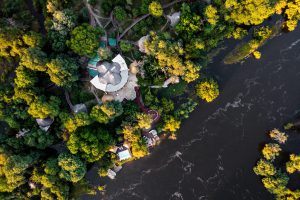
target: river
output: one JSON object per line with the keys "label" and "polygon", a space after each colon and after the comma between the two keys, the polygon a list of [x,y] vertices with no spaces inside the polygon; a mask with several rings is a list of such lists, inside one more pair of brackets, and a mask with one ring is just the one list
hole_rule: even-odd
{"label": "river", "polygon": [[[234,200],[267,200],[273,197],[265,190],[259,178],[251,170],[260,156],[259,150],[267,139],[267,131],[275,127],[280,127],[295,116],[300,110],[300,27],[293,32],[283,34],[271,40],[260,49],[262,57],[259,61],[249,57],[243,64],[225,65],[221,61],[226,53],[233,48],[236,42],[227,41],[227,50],[221,52],[209,66],[220,84],[221,94],[215,101],[209,104],[201,103],[188,119],[183,123],[177,141],[166,140],[153,151],[151,155],[139,160],[125,164],[115,180],[100,179],[93,169],[88,173],[88,177],[94,185],[107,184],[105,195],[90,196],[84,199],[125,200]],[[300,143],[294,143],[295,147]]]}

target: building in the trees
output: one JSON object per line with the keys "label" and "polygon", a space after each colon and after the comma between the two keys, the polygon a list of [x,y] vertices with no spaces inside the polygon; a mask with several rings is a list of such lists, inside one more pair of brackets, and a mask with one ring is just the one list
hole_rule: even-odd
{"label": "building in the trees", "polygon": [[170,24],[170,25],[174,27],[175,26],[177,25],[180,20],[180,17],[181,13],[180,12],[176,12],[170,15],[167,15],[168,20],[169,18]]}
{"label": "building in the trees", "polygon": [[48,118],[42,119],[36,119],[36,121],[40,128],[41,129],[44,131],[48,131],[48,130],[54,121],[55,120],[49,117]]}
{"label": "building in the trees", "polygon": [[134,89],[137,85],[137,81],[136,74],[130,72],[126,63],[123,57],[119,54],[113,59],[111,63],[104,61],[100,61],[102,60],[98,56],[94,58],[90,61],[88,66],[89,74],[94,78],[90,81],[93,86],[98,89],[104,91],[108,96],[114,98],[112,99],[121,102],[125,99],[130,100],[134,100],[136,97],[135,89]]}
{"label": "building in the trees", "polygon": [[116,152],[120,161],[130,159],[132,156],[130,152],[129,148],[125,147],[126,146],[122,146],[118,148]]}
{"label": "building in the trees", "polygon": [[160,138],[159,138],[156,130],[152,129],[152,130],[148,132],[144,132],[143,135],[143,137],[146,142],[147,147],[151,147],[156,145],[160,140]]}
{"label": "building in the trees", "polygon": [[122,56],[119,53],[112,61],[112,63],[105,62],[99,61],[96,65],[98,75],[96,76],[90,81],[96,88],[101,90],[105,92],[114,92],[119,90],[123,88],[127,82],[128,78],[128,68],[126,63]]}
{"label": "building in the trees", "polygon": [[74,105],[73,110],[74,113],[76,114],[82,112],[88,113],[86,112],[88,112],[87,109],[86,105],[82,103],[80,104],[78,104]]}

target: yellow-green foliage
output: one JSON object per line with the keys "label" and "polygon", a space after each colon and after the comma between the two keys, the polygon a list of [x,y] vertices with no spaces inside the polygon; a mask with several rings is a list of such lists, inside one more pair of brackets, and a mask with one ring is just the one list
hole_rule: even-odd
{"label": "yellow-green foliage", "polygon": [[268,160],[272,160],[271,161],[275,159],[279,154],[281,150],[280,146],[278,144],[272,143],[268,143],[270,144],[266,144],[264,148],[262,149],[262,153],[264,157]]}
{"label": "yellow-green foliage", "polygon": [[261,53],[258,51],[254,51],[253,54],[254,58],[259,59],[261,58]]}
{"label": "yellow-green foliage", "polygon": [[264,159],[260,159],[257,163],[257,164],[253,169],[255,173],[256,174],[262,176],[271,176],[276,174],[276,169],[272,163],[271,162]]}
{"label": "yellow-green foliage", "polygon": [[167,72],[171,76],[180,76],[187,82],[191,82],[195,80],[199,77],[200,66],[196,65],[196,64],[189,60],[184,59],[185,52],[182,46],[179,42],[174,42],[167,39],[159,36],[155,32],[150,32],[151,37],[152,38],[145,42],[145,46],[147,54],[154,56],[157,60],[160,67],[163,72]]}
{"label": "yellow-green foliage", "polygon": [[138,122],[138,127],[141,129],[147,129],[151,128],[151,123],[152,125],[153,120],[152,116],[144,113],[138,113],[136,117]]}
{"label": "yellow-green foliage", "polygon": [[132,155],[136,158],[140,158],[145,156],[149,154],[148,149],[145,143],[141,140],[135,143],[132,143],[131,147]]}
{"label": "yellow-green foliage", "polygon": [[219,96],[219,90],[217,82],[212,79],[208,79],[201,82],[196,86],[196,92],[199,97],[207,102],[211,102]]}
{"label": "yellow-green foliage", "polygon": [[217,21],[219,18],[219,16],[217,14],[217,9],[211,5],[208,5],[205,9],[205,13],[204,13],[206,17],[208,22],[213,25],[216,25]]}
{"label": "yellow-green foliage", "polygon": [[53,96],[52,95],[48,101],[43,97],[39,98],[29,105],[28,112],[32,117],[37,118],[43,119],[48,117],[52,117],[53,118],[59,114],[60,110],[59,111],[60,99],[57,97]]}
{"label": "yellow-green foliage", "polygon": [[155,17],[159,17],[163,15],[163,10],[162,6],[159,2],[155,1],[154,1],[150,3],[149,8],[149,13]]}
{"label": "yellow-green foliage", "polygon": [[247,30],[243,29],[239,27],[237,27],[232,33],[232,37],[235,39],[241,39],[245,36],[247,35]]}
{"label": "yellow-green foliage", "polygon": [[290,172],[290,174],[295,172],[296,171],[300,171],[300,157],[299,155],[291,154],[290,157],[290,161],[286,163],[286,169],[289,174]]}
{"label": "yellow-green foliage", "polygon": [[300,19],[300,0],[294,0],[289,2],[288,1],[287,6],[285,12],[285,16],[286,14],[288,21],[287,19],[286,25],[289,31],[293,31],[296,27],[298,22]]}
{"label": "yellow-green foliage", "polygon": [[164,120],[164,124],[163,131],[165,131],[173,133],[177,131],[180,127],[181,123],[181,121],[176,119],[172,116],[170,116]]}
{"label": "yellow-green foliage", "polygon": [[72,117],[73,116],[69,116],[64,119],[63,120],[63,124],[64,128],[68,130],[68,132],[72,133],[73,132],[79,127],[86,126],[92,123],[92,121],[89,115],[83,112],[81,112],[76,114]]}
{"label": "yellow-green foliage", "polygon": [[242,1],[234,0],[226,0],[225,3],[225,7],[228,11],[229,12],[227,16],[226,17],[227,20],[232,20],[238,24],[252,25],[256,25],[260,24],[266,19],[271,16],[275,12],[273,7],[271,4],[271,0],[240,0]]}

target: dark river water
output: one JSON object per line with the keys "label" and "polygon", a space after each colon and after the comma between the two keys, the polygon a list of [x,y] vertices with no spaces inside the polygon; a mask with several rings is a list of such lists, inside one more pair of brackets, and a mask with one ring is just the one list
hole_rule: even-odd
{"label": "dark river water", "polygon": [[[177,141],[163,141],[161,145],[157,147],[151,155],[145,158],[125,164],[115,180],[100,179],[93,169],[89,172],[88,177],[94,185],[107,184],[105,195],[90,196],[84,199],[125,200],[239,200],[267,200],[273,198],[263,187],[259,178],[251,170],[260,156],[259,150],[267,138],[267,131],[275,127],[282,127],[283,124],[296,116],[300,108],[300,28],[291,33],[281,35],[271,40],[261,48],[262,57],[259,61],[249,57],[243,64],[223,65],[221,61],[226,53],[236,45],[228,41],[227,50],[221,52],[209,66],[217,78],[220,84],[221,93],[217,100],[209,104],[202,102],[183,124]],[[293,141],[294,145],[299,144],[300,140]]]}

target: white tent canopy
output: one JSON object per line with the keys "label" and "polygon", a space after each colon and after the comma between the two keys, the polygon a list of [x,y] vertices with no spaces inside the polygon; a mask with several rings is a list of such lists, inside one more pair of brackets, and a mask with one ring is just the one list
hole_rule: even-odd
{"label": "white tent canopy", "polygon": [[126,63],[123,57],[119,54],[112,60],[112,64],[105,62],[100,64],[96,67],[100,75],[96,76],[90,81],[96,88],[106,92],[114,92],[119,90],[124,87],[124,86],[127,82],[128,78],[128,68]]}

